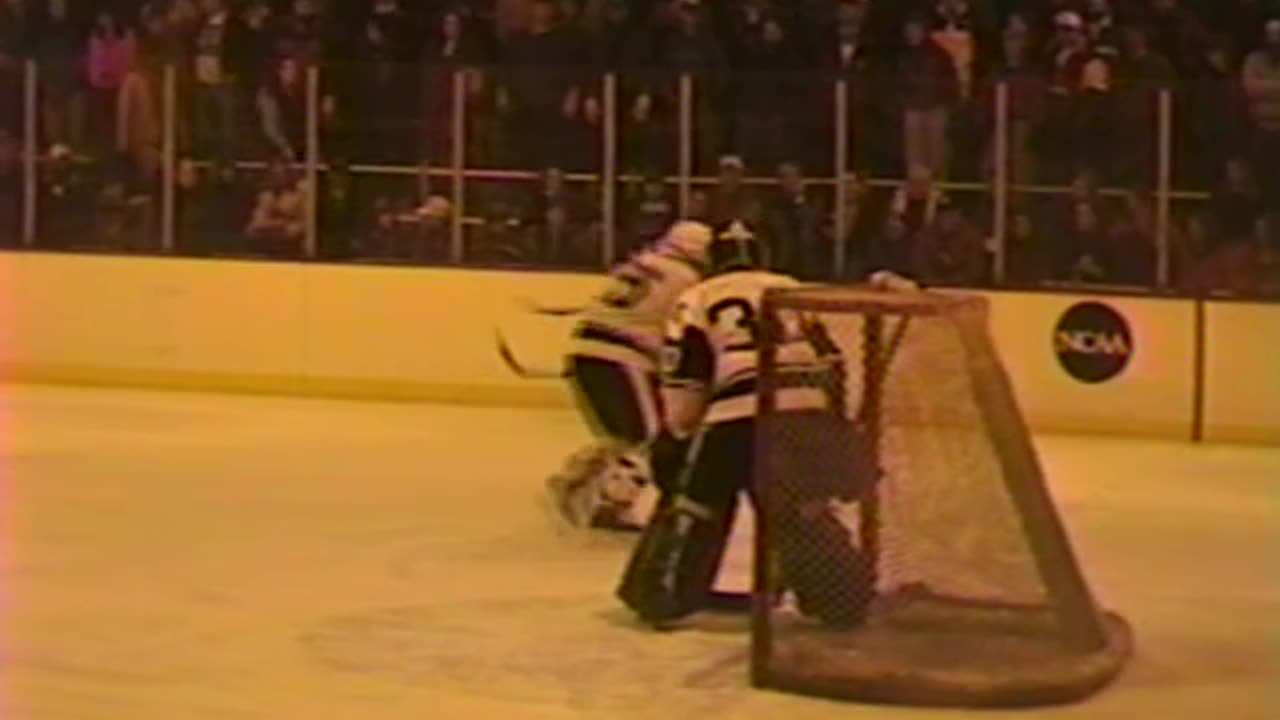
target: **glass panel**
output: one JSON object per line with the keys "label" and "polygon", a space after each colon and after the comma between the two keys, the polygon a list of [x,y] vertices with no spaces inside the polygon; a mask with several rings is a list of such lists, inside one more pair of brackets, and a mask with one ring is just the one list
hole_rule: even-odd
{"label": "glass panel", "polygon": [[[138,36],[108,13],[101,13],[84,46],[50,40],[41,50],[38,66],[37,151],[40,155],[37,196],[37,247],[53,249],[124,252],[158,252],[160,248],[160,201],[161,157],[158,146],[160,123],[156,91],[157,79],[149,54],[140,50]],[[8,108],[22,109],[22,100],[12,105],[0,100]]]}
{"label": "glass panel", "polygon": [[1206,52],[1206,71],[1186,81],[1175,97],[1173,170],[1176,190],[1171,226],[1173,285],[1179,291],[1218,296],[1273,298],[1280,295],[1280,222],[1276,171],[1278,142],[1262,131],[1239,92],[1236,75],[1223,49],[1211,45]]}
{"label": "glass panel", "polygon": [[8,125],[0,125],[0,247],[11,248],[19,246],[22,241],[22,223],[23,201],[25,187],[22,150],[19,138]]}
{"label": "glass panel", "polygon": [[[175,207],[175,251],[182,254],[252,257],[297,258],[303,255],[306,231],[307,186],[305,168],[308,126],[308,66],[297,57],[288,55],[263,63],[259,73],[224,74],[192,56],[178,67],[177,110],[178,114]],[[322,144],[332,142],[338,126],[331,87],[324,76],[318,88],[319,130]]]}
{"label": "glass panel", "polygon": [[[467,263],[592,269],[602,265],[601,189],[603,141],[603,80],[600,74],[578,67],[540,65],[548,80],[546,87],[536,87],[524,70],[515,72],[506,66],[491,67],[485,74],[497,82],[499,127],[510,129],[485,138],[491,116],[487,107],[468,104],[468,152],[478,152],[481,157],[467,156],[467,215],[464,259]],[[488,170],[486,161],[505,158],[511,162],[500,170]]]}

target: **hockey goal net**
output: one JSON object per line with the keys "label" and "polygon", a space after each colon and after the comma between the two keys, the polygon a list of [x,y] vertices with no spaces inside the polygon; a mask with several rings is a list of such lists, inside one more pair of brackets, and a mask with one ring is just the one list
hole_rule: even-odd
{"label": "hockey goal net", "polygon": [[[927,705],[1008,706],[1065,702],[1085,697],[1115,678],[1130,654],[1131,634],[1122,618],[1098,609],[1077,563],[1051,499],[1027,429],[986,329],[987,305],[982,297],[929,292],[889,293],[848,288],[813,287],[767,294],[762,310],[765,327],[804,327],[825,358],[825,370],[790,376],[780,368],[770,332],[762,338],[755,487],[761,513],[756,540],[751,673],[757,686],[839,698]],[[777,407],[778,391],[799,382],[826,390],[831,407],[826,419]]]}

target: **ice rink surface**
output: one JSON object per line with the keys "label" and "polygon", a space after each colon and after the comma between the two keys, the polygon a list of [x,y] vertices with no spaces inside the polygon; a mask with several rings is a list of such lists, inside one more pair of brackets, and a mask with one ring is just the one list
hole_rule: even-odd
{"label": "ice rink surface", "polygon": [[[1142,720],[1275,720],[1280,710],[1280,450],[1060,437],[1037,439],[1052,485],[1091,583],[1104,603],[1125,613],[1135,628],[1139,653],[1116,685],[1085,704],[1058,709],[993,713],[909,710],[839,704],[753,690],[745,682],[746,636],[733,620],[675,634],[652,634],[633,625],[610,596],[627,549],[617,541],[586,544],[556,534],[536,503],[542,479],[585,435],[570,413],[0,386],[0,510],[4,522],[0,717],[9,720],[452,720],[763,718],[774,720],[1036,717]],[[727,582],[742,579],[741,538]]]}

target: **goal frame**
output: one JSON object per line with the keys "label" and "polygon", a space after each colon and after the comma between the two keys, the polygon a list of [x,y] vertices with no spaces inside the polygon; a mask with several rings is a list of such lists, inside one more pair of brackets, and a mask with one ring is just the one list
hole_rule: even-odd
{"label": "goal frame", "polygon": [[[982,372],[983,382],[970,382],[987,433],[997,425],[1005,430],[997,455],[1006,491],[1016,510],[1039,576],[1049,593],[1057,632],[1065,648],[1083,657],[1106,652],[1115,641],[1085,579],[1050,494],[1025,421],[1018,409],[1013,386],[987,333],[961,333],[967,373]],[[863,318],[861,358],[848,371],[863,373],[863,421],[876,470],[865,499],[859,505],[860,545],[872,556],[873,577],[878,576],[879,479],[884,475],[879,453],[883,380],[892,369],[893,348],[913,318],[963,311],[976,312],[987,318],[990,304],[983,296],[940,291],[892,293],[865,288],[809,285],[801,288],[768,290],[762,299],[760,319],[765,326],[777,326],[778,312],[832,313]],[[811,685],[802,677],[779,672],[769,663],[775,640],[773,615],[775,572],[770,553],[774,531],[768,510],[776,483],[768,477],[770,442],[760,436],[754,446],[755,476],[752,481],[763,512],[757,513],[754,549],[751,617],[750,680],[754,686],[840,699],[869,697],[894,703],[894,698],[874,698],[876,693],[846,693],[821,683]],[[758,418],[767,418],[776,412],[777,337],[762,332],[759,345]],[[1008,704],[1035,704],[1040,697]],[[768,423],[760,422],[757,433],[767,432]]]}

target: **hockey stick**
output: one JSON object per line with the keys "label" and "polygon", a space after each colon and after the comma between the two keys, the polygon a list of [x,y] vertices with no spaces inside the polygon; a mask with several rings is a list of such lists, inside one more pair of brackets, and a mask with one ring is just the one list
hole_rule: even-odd
{"label": "hockey stick", "polygon": [[517,376],[523,379],[562,379],[571,376],[567,370],[554,371],[547,369],[528,368],[518,360],[500,329],[495,327],[494,331],[497,351],[504,364]]}
{"label": "hockey stick", "polygon": [[570,317],[582,314],[586,310],[586,306],[553,306],[543,305],[531,298],[525,296],[515,297],[515,301],[524,309],[535,314],[552,317]]}

